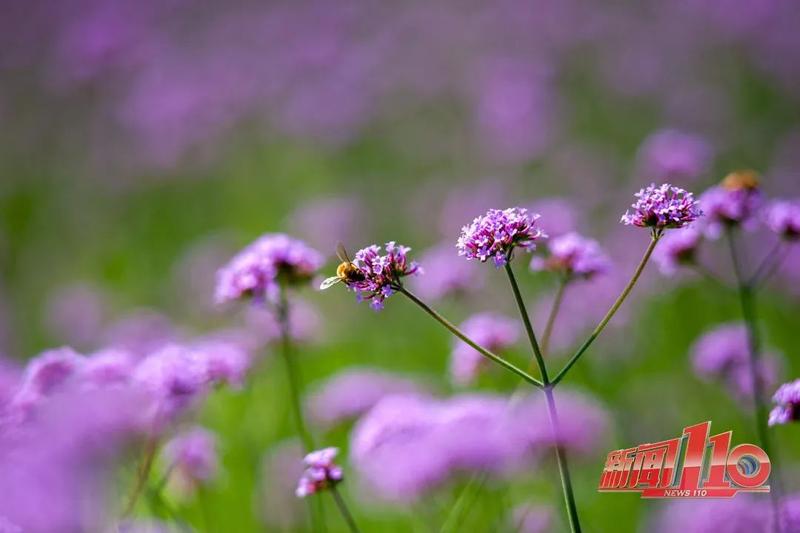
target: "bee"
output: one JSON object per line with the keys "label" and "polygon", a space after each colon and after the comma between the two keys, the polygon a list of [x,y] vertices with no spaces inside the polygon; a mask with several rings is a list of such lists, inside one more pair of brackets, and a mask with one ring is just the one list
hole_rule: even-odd
{"label": "bee", "polygon": [[351,261],[345,248],[341,242],[337,244],[336,253],[341,262],[336,269],[336,276],[330,277],[324,280],[320,286],[320,290],[324,290],[329,288],[339,282],[353,282],[362,281],[366,278],[359,268]]}

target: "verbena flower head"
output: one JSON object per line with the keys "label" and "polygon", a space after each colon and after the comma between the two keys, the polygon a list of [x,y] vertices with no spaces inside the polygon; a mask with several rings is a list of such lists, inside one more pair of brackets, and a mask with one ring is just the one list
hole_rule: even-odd
{"label": "verbena flower head", "polygon": [[666,183],[659,186],[652,184],[635,194],[636,200],[632,205],[633,211],[627,211],[621,218],[621,222],[627,225],[652,228],[655,232],[660,232],[665,229],[685,227],[695,221],[703,214],[692,193],[678,187]]}
{"label": "verbena flower head", "polygon": [[718,185],[710,188],[699,197],[701,207],[705,215],[705,232],[711,237],[718,237],[725,227],[742,226],[749,229],[756,221],[756,216],[763,203],[763,196],[759,187],[758,176],[754,171],[738,171],[730,174]]}
{"label": "verbena flower head", "polygon": [[245,248],[226,265],[218,271],[215,298],[220,303],[247,297],[274,297],[282,281],[288,284],[297,284],[310,281],[324,262],[324,256],[301,241],[284,234],[266,234]]}
{"label": "verbena flower head", "polygon": [[785,424],[791,422],[800,420],[800,379],[781,385],[773,396],[773,401],[776,405],[771,412],[769,418],[769,425]]}
{"label": "verbena flower head", "polygon": [[680,232],[670,232],[662,238],[660,244],[653,253],[653,258],[663,275],[671,276],[676,273],[681,266],[685,266],[693,264],[696,258],[699,246],[702,241],[702,233],[693,228],[689,228]]}
{"label": "verbena flower head", "polygon": [[45,398],[50,396],[66,385],[76,379],[86,360],[83,356],[68,347],[60,348],[46,351],[30,360],[26,366],[20,385],[12,401],[16,408],[26,409]]}
{"label": "verbena flower head", "polygon": [[[693,368],[697,376],[706,381],[716,381],[722,383],[733,396],[744,399],[752,397],[753,391],[749,362],[749,352],[746,327],[740,323],[731,323],[719,326],[703,334],[694,344],[690,350]],[[779,366],[779,359],[776,354],[766,353],[759,362],[758,376],[765,388],[770,388],[776,382]]]}
{"label": "verbena flower head", "polygon": [[171,471],[171,477],[176,475],[181,486],[188,488],[211,481],[217,476],[219,466],[216,445],[216,436],[211,431],[199,426],[195,426],[180,433],[165,444],[162,454],[166,464]]}
{"label": "verbena flower head", "polygon": [[353,420],[359,417],[380,401],[383,397],[394,394],[408,394],[421,392],[423,387],[410,379],[399,375],[394,375],[384,371],[362,367],[346,369],[323,382],[309,397],[307,404],[310,416],[319,426],[330,427],[340,422]]}
{"label": "verbena flower head", "polygon": [[327,489],[337,484],[343,480],[343,472],[341,468],[333,462],[338,453],[338,448],[333,447],[329,447],[320,450],[314,451],[305,456],[304,461],[306,468],[298,483],[296,491],[297,496],[302,498],[319,492]]}
{"label": "verbena flower head", "polygon": [[377,310],[382,308],[385,299],[392,295],[400,284],[403,277],[422,273],[422,269],[416,261],[409,261],[407,254],[411,249],[391,241],[385,244],[386,253],[382,255],[380,246],[372,245],[358,251],[355,255],[353,262],[358,269],[363,279],[349,279],[344,281],[345,285],[356,292],[359,300],[369,300],[372,307]]}
{"label": "verbena flower head", "polygon": [[574,232],[570,232],[550,240],[547,247],[549,254],[546,258],[540,257],[534,257],[530,264],[530,268],[535,271],[541,271],[546,270],[560,274],[569,279],[579,278],[588,279],[605,272],[610,268],[610,261],[601,248],[598,242],[593,239],[584,237]]}
{"label": "verbena flower head", "polygon": [[[479,344],[492,351],[501,351],[510,347],[517,341],[520,331],[517,321],[502,315],[494,313],[480,313],[472,316],[463,322],[460,327],[465,334]],[[483,369],[488,368],[491,363],[472,347],[460,340],[455,340],[451,356],[450,371],[453,382],[460,385],[466,385],[472,382]]]}
{"label": "verbena flower head", "polygon": [[226,384],[235,389],[241,388],[244,384],[246,376],[252,362],[251,356],[243,343],[230,339],[209,337],[193,344],[192,348],[199,352],[204,363],[206,372],[206,379],[210,382],[216,384]]}
{"label": "verbena flower head", "polygon": [[123,385],[129,382],[135,366],[135,360],[132,354],[124,350],[109,348],[91,354],[86,357],[80,371],[80,380],[84,386],[94,386],[98,387],[114,385]]}
{"label": "verbena flower head", "polygon": [[527,209],[516,207],[503,210],[491,209],[484,215],[475,218],[471,224],[463,227],[456,245],[459,255],[463,256],[470,260],[476,259],[481,262],[485,262],[492,258],[496,267],[504,266],[516,247],[530,251],[535,249],[537,240],[548,237],[537,227],[536,222],[539,218],[539,214],[529,214]]}
{"label": "verbena flower head", "polygon": [[765,215],[766,223],[770,230],[777,234],[782,238],[788,241],[797,241],[800,237],[800,200],[779,200],[772,203],[767,209]]}

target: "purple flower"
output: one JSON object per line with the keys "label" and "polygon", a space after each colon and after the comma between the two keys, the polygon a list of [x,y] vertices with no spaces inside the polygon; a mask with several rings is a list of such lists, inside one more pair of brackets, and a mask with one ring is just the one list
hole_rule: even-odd
{"label": "purple flower", "polygon": [[638,157],[642,174],[660,179],[671,180],[681,180],[698,178],[707,171],[713,158],[713,150],[709,143],[701,136],[672,129],[664,129],[654,133],[645,140],[639,149]]}
{"label": "purple flower", "polygon": [[653,258],[662,274],[669,276],[674,275],[681,266],[691,265],[695,261],[698,249],[702,239],[702,233],[693,228],[689,228],[684,231],[678,232],[670,232],[662,238],[660,244],[655,250],[653,254]]}
{"label": "purple flower", "polygon": [[422,273],[422,269],[416,261],[409,261],[407,255],[411,248],[391,242],[385,244],[386,255],[381,255],[381,247],[374,245],[359,250],[356,254],[353,261],[359,272],[357,279],[349,279],[344,282],[347,287],[356,292],[359,300],[370,300],[372,308],[378,310],[383,307],[384,300],[393,294],[401,282],[401,278]]}
{"label": "purple flower", "polygon": [[127,351],[111,348],[96,352],[87,356],[80,370],[80,380],[84,385],[101,387],[112,385],[123,385],[129,382],[134,369],[135,361],[132,355]]}
{"label": "purple flower", "polygon": [[[708,381],[718,381],[724,384],[733,395],[740,398],[752,397],[752,377],[750,373],[748,340],[745,326],[739,322],[719,326],[701,336],[690,349],[694,371],[702,379]],[[758,371],[760,380],[765,388],[771,387],[777,378],[778,370],[778,357],[773,354],[763,354]]]}
{"label": "purple flower", "polygon": [[794,381],[786,383],[780,386],[773,397],[773,401],[776,405],[771,412],[769,418],[769,425],[785,424],[791,422],[800,420],[800,378]]}
{"label": "purple flower", "polygon": [[310,281],[324,262],[323,255],[300,241],[283,234],[266,234],[245,248],[218,271],[215,298],[218,303],[249,297],[259,298],[275,296],[281,282],[296,284]]}
{"label": "purple flower", "polygon": [[[518,322],[505,316],[493,313],[480,313],[472,316],[463,322],[460,327],[465,334],[480,345],[492,351],[501,351],[510,347],[517,341],[520,332]],[[460,340],[455,340],[451,354],[450,371],[453,382],[460,385],[466,385],[472,382],[481,370],[489,366],[488,360],[473,348]]]}
{"label": "purple flower", "polygon": [[774,232],[787,241],[795,241],[800,239],[800,201],[796,200],[777,200],[767,207],[765,215],[766,223],[770,230]]}
{"label": "purple flower", "polygon": [[74,381],[85,363],[85,358],[67,346],[57,349],[49,350],[31,359],[26,366],[20,385],[12,401],[16,408],[26,409],[62,389],[69,383]]}
{"label": "purple flower", "polygon": [[634,225],[640,227],[649,227],[658,232],[671,228],[681,228],[687,226],[702,215],[700,208],[692,193],[666,183],[659,186],[652,184],[635,194],[637,200],[632,204],[633,212],[628,211],[621,217],[621,222],[627,225]]}
{"label": "purple flower", "polygon": [[763,196],[759,187],[757,174],[752,171],[740,171],[729,174],[721,184],[710,188],[703,193],[699,199],[705,218],[704,231],[710,237],[718,237],[723,229],[727,227],[742,226],[746,228],[752,228],[756,221],[756,216],[763,203]]}
{"label": "purple flower", "polygon": [[214,433],[200,426],[195,426],[177,435],[167,442],[163,448],[162,455],[170,472],[170,477],[174,476],[179,485],[189,490],[197,485],[204,484],[212,480],[217,476],[219,467],[218,462],[216,444],[217,439]]}
{"label": "purple flower", "polygon": [[175,344],[168,344],[148,356],[140,362],[133,374],[133,382],[148,391],[155,402],[154,410],[151,414],[153,423],[157,426],[174,418],[193,405],[196,399],[208,390],[209,378],[207,362],[203,353],[186,346]]}
{"label": "purple flower", "polygon": [[207,379],[212,383],[219,384],[224,383],[233,388],[241,388],[244,384],[245,378],[252,362],[251,357],[246,348],[243,344],[230,339],[210,337],[193,343],[192,348],[200,353],[205,366]]}
{"label": "purple flower", "polygon": [[483,284],[482,271],[474,265],[462,260],[454,253],[450,244],[443,244],[427,250],[420,259],[421,263],[425,265],[425,275],[415,278],[414,287],[421,297],[427,300],[438,300],[453,295],[460,295],[479,288]]}
{"label": "purple flower", "polygon": [[465,257],[469,260],[475,259],[485,263],[489,258],[493,259],[495,266],[499,267],[505,265],[516,247],[531,251],[535,249],[537,240],[547,236],[535,225],[540,215],[536,214],[529,215],[527,209],[515,207],[502,210],[490,209],[485,215],[475,218],[471,224],[463,227],[456,245],[458,254]]}
{"label": "purple flower", "polygon": [[337,484],[343,480],[343,470],[333,462],[339,451],[337,447],[329,447],[323,449],[311,452],[305,456],[304,461],[306,468],[298,483],[296,491],[296,496],[302,498],[319,492],[327,489]]}
{"label": "purple flower", "polygon": [[593,239],[584,237],[574,232],[570,232],[550,240],[547,246],[549,255],[545,258],[535,256],[531,261],[530,268],[535,271],[541,271],[546,270],[560,274],[569,279],[589,279],[597,275],[608,271],[611,262],[601,248],[598,242]]}
{"label": "purple flower", "polygon": [[323,382],[315,392],[310,395],[307,403],[310,416],[318,425],[329,427],[343,421],[354,420],[366,412],[387,395],[421,392],[421,387],[412,380],[382,371],[366,368],[350,368],[337,374]]}

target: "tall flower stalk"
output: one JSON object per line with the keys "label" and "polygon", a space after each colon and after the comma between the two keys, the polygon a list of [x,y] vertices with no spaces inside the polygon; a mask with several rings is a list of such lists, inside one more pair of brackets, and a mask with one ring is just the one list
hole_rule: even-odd
{"label": "tall flower stalk", "polygon": [[[386,254],[382,256],[380,247],[374,245],[358,251],[352,264],[348,261],[339,267],[338,278],[329,278],[323,285],[324,289],[336,281],[342,281],[347,288],[356,292],[359,300],[370,300],[374,309],[381,309],[386,299],[396,293],[401,293],[454,335],[488,359],[544,391],[569,526],[572,532],[581,532],[581,527],[566,452],[561,444],[559,418],[553,390],[602,332],[629,295],[642,273],[665,229],[685,227],[699,217],[701,213],[691,193],[666,184],[659,187],[653,185],[638,192],[633,213],[627,212],[621,219],[626,224],[649,228],[651,232],[651,241],[630,280],[602,320],[561,371],[551,380],[544,357],[511,264],[515,250],[533,251],[539,240],[547,237],[536,224],[539,216],[520,208],[500,210],[493,209],[464,227],[456,245],[459,254],[467,259],[482,262],[492,261],[497,268],[504,268],[541,377],[538,379],[474,341],[456,326],[407,289],[402,282],[404,277],[422,273],[421,266],[407,259],[408,248],[392,242],[386,244]],[[553,247],[551,261],[541,264],[561,273],[560,284],[545,330],[548,343],[567,282],[577,277],[589,277],[605,269],[606,261],[595,242],[570,234]]]}

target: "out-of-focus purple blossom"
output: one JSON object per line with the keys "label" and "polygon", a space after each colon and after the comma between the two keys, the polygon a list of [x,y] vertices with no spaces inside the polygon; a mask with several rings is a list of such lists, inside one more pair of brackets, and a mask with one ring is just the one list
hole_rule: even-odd
{"label": "out-of-focus purple blossom", "polygon": [[588,455],[602,448],[604,441],[607,437],[611,421],[610,415],[597,398],[584,393],[568,389],[560,388],[554,393],[560,424],[558,436],[554,435],[550,422],[546,400],[543,394],[536,392],[514,406],[507,422],[513,426],[512,430],[521,439],[529,453],[539,454],[549,451],[557,443],[573,455]]}
{"label": "out-of-focus purple blossom", "polygon": [[87,356],[80,369],[80,379],[82,384],[90,386],[101,387],[113,385],[123,385],[130,381],[135,365],[135,359],[129,352],[119,349],[111,348],[96,352]]}
{"label": "out-of-focus purple blossom", "polygon": [[209,381],[208,367],[203,353],[187,346],[175,344],[168,344],[143,359],[136,368],[133,375],[133,383],[142,387],[149,392],[154,401],[154,410],[150,415],[156,428],[161,424],[174,418],[193,405],[200,395],[206,392]]}
{"label": "out-of-focus purple blossom", "polygon": [[771,412],[769,418],[769,425],[785,424],[791,422],[800,420],[800,379],[781,385],[773,396],[773,401],[776,405]]}
{"label": "out-of-focus purple blossom", "polygon": [[172,267],[171,271],[172,283],[175,296],[181,304],[181,311],[199,319],[206,319],[220,313],[221,309],[214,301],[214,296],[216,275],[220,265],[225,263],[236,251],[233,237],[227,234],[215,234],[203,237],[189,245]]}
{"label": "out-of-focus purple blossom", "polygon": [[655,231],[660,231],[671,228],[681,228],[690,224],[703,214],[692,193],[666,183],[659,186],[652,184],[635,194],[637,200],[632,204],[633,212],[627,210],[620,220],[624,224],[651,228]]}
{"label": "out-of-focus purple blossom", "polygon": [[710,237],[715,238],[719,236],[724,228],[739,226],[749,229],[753,227],[757,220],[757,216],[763,204],[763,196],[758,185],[758,175],[752,171],[737,171],[728,175],[721,184],[710,188],[703,193],[698,200],[705,216],[703,223],[704,232]]}
{"label": "out-of-focus purple blossom", "polygon": [[298,483],[296,491],[296,496],[302,498],[325,490],[337,484],[343,480],[343,472],[340,466],[333,462],[339,451],[338,448],[330,447],[319,450],[313,451],[305,456],[304,461],[306,468]]}
{"label": "out-of-focus purple blossom", "polygon": [[166,344],[177,341],[179,337],[179,333],[170,319],[161,313],[147,309],[133,311],[109,326],[102,336],[102,346],[124,350],[139,357],[156,350]]}
{"label": "out-of-focus purple blossom", "polygon": [[28,361],[18,389],[12,402],[17,408],[25,409],[54,394],[76,378],[85,363],[85,358],[67,346],[44,352]]}
{"label": "out-of-focus purple blossom", "polygon": [[463,227],[456,245],[459,255],[463,256],[468,260],[476,259],[481,262],[485,262],[491,258],[496,267],[504,266],[516,247],[529,251],[536,249],[536,241],[547,236],[535,225],[539,218],[539,214],[528,214],[527,209],[515,207],[503,210],[491,209],[484,215],[475,218],[471,224]]}
{"label": "out-of-focus purple blossom", "polygon": [[303,521],[305,510],[295,495],[297,481],[303,474],[303,460],[304,454],[300,443],[296,440],[290,440],[279,443],[267,451],[262,459],[259,491],[260,495],[257,506],[258,515],[266,525],[276,529],[285,530],[296,528]]}
{"label": "out-of-focus purple blossom", "polygon": [[532,203],[528,206],[529,212],[540,214],[540,225],[545,233],[551,238],[557,237],[564,234],[575,231],[581,224],[582,218],[574,203],[568,199],[555,197],[542,199]]}
{"label": "out-of-focus purple blossom", "polygon": [[184,431],[169,440],[163,448],[162,454],[166,467],[170,473],[170,481],[180,486],[182,491],[190,491],[195,486],[205,484],[213,480],[218,474],[217,438],[214,433],[200,426],[195,426]]}
{"label": "out-of-focus purple blossom", "polygon": [[743,494],[731,499],[685,500],[684,499],[671,501],[664,506],[645,530],[655,533],[710,533],[718,531],[729,533],[766,533],[770,531],[770,509],[768,501],[758,499],[746,494]]}
{"label": "out-of-focus purple blossom", "polygon": [[[461,324],[460,328],[468,337],[489,350],[495,352],[507,349],[517,341],[520,331],[518,322],[508,317],[494,313],[479,313],[470,317]],[[460,340],[455,340],[450,362],[450,372],[453,382],[459,385],[466,385],[472,382],[483,369],[489,366],[489,361],[472,347]]]}
{"label": "out-of-focus purple blossom", "polygon": [[253,297],[257,299],[264,297],[273,298],[277,293],[281,282],[296,284],[310,281],[324,262],[324,256],[304,243],[285,234],[266,234],[245,248],[218,271],[215,298],[218,304],[247,297]]}
{"label": "out-of-focus purple blossom", "polygon": [[324,381],[308,398],[307,405],[310,417],[320,426],[329,427],[344,421],[354,420],[366,412],[385,396],[396,394],[409,394],[421,392],[422,387],[410,379],[378,370],[367,368],[351,368],[343,371]]}
{"label": "out-of-focus purple blossom", "polygon": [[511,529],[520,533],[546,533],[552,531],[554,520],[552,509],[546,506],[530,504],[524,504],[518,506],[513,509],[509,520]]}
{"label": "out-of-focus purple blossom", "polygon": [[[307,301],[298,297],[294,297],[289,300],[288,309],[289,335],[293,342],[302,343],[313,342],[320,338],[323,327],[323,323],[317,308]],[[244,319],[246,327],[260,344],[267,344],[279,341],[281,333],[280,325],[274,312],[259,306],[250,306],[245,311]]]}
{"label": "out-of-focus purple blossom", "polygon": [[45,317],[47,328],[55,337],[58,342],[63,342],[81,349],[89,349],[99,336],[107,316],[105,296],[98,288],[86,283],[77,283],[62,287],[54,292],[47,302]]}
{"label": "out-of-focus purple blossom", "polygon": [[664,236],[653,254],[653,258],[662,274],[669,276],[674,275],[681,267],[693,264],[696,259],[699,246],[702,241],[702,233],[693,228],[688,228],[680,232],[671,232]]}
{"label": "out-of-focus purple blossom", "polygon": [[[740,398],[752,397],[753,391],[749,362],[749,353],[747,331],[742,323],[731,323],[719,326],[703,334],[694,344],[690,350],[694,371],[702,379],[708,381],[718,381],[724,384],[733,395]],[[762,354],[758,371],[762,386],[766,389],[771,388],[777,380],[779,368],[779,359],[776,354]]]}
{"label": "out-of-focus purple blossom", "polygon": [[358,269],[361,279],[346,280],[345,284],[349,289],[354,290],[360,300],[369,300],[373,309],[380,310],[385,299],[394,294],[396,288],[401,282],[401,278],[422,273],[422,269],[416,261],[409,261],[407,255],[411,249],[391,241],[385,244],[386,255],[381,255],[381,247],[374,245],[369,246],[358,251],[355,256],[353,262]]}
{"label": "out-of-focus purple blossom", "polygon": [[694,180],[708,171],[713,159],[713,149],[709,142],[701,136],[672,129],[664,129],[651,134],[642,144],[639,149],[638,157],[641,174],[655,179],[664,180]]}
{"label": "out-of-focus purple blossom", "polygon": [[287,224],[288,228],[313,247],[326,253],[332,253],[338,242],[359,242],[366,236],[362,234],[363,226],[363,207],[356,197],[326,197],[312,200],[300,206],[288,217]]}
{"label": "out-of-focus purple blossom", "polygon": [[428,250],[421,256],[420,262],[425,265],[425,275],[414,278],[414,286],[417,293],[426,300],[435,301],[453,295],[460,295],[480,288],[483,284],[482,272],[473,265],[460,259],[449,244],[442,244]]}
{"label": "out-of-focus purple blossom", "polygon": [[800,239],[800,201],[779,200],[774,202],[767,207],[765,215],[766,222],[769,229],[777,234],[782,238],[788,241],[795,241]]}
{"label": "out-of-focus purple blossom", "polygon": [[252,359],[245,346],[232,340],[223,338],[211,337],[199,340],[192,344],[192,348],[201,354],[206,368],[206,377],[211,383],[220,384],[224,383],[233,388],[241,388],[244,384],[247,373],[252,363]]}
{"label": "out-of-focus purple blossom", "polygon": [[444,401],[417,395],[395,395],[385,397],[361,418],[351,434],[351,460],[368,494],[387,501],[402,502],[414,501],[448,481],[461,472],[489,471],[498,474],[506,473],[521,456],[520,441],[506,421],[508,402],[505,397],[485,395],[463,395]]}
{"label": "out-of-focus purple blossom", "polygon": [[535,256],[531,259],[530,268],[535,271],[550,271],[561,275],[568,279],[589,279],[599,274],[606,273],[610,269],[611,262],[596,240],[584,237],[574,232],[571,232],[549,240],[547,246],[548,254],[546,258]]}
{"label": "out-of-focus purple blossom", "polygon": [[781,502],[781,531],[796,531],[800,530],[800,493],[795,493],[784,496]]}

